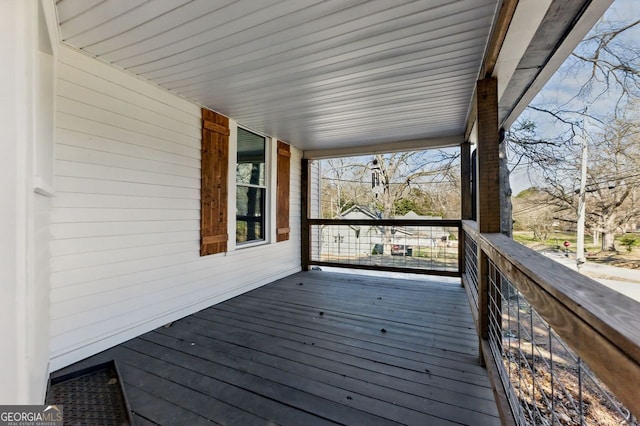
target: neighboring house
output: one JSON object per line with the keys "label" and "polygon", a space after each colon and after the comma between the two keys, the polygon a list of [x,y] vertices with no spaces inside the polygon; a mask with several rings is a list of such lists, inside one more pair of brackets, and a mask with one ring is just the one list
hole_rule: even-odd
{"label": "neighboring house", "polygon": [[[443,226],[413,226],[409,225],[404,228],[409,234],[411,236],[406,239],[406,244],[414,247],[429,247],[433,248],[444,245],[448,245],[451,232]],[[442,220],[442,217],[438,216],[433,216],[419,215],[413,211],[409,211],[404,215],[396,218],[398,219],[411,220]]]}
{"label": "neighboring house", "polygon": [[[442,227],[429,227],[411,226],[393,227],[390,231],[390,240],[385,242],[385,231],[383,226],[353,225],[345,226],[331,225],[324,225],[322,229],[322,254],[330,256],[367,256],[373,254],[384,254],[384,246],[402,246],[405,253],[404,247],[422,246],[427,247],[435,247],[439,241],[448,241],[449,232]],[[359,219],[376,220],[381,219],[381,213],[375,212],[365,206],[354,205],[335,219]],[[430,216],[420,216],[413,212],[408,213],[395,219],[428,220],[436,220],[442,218]]]}
{"label": "neighboring house", "polygon": [[[382,228],[374,226],[348,225],[350,226],[329,225],[321,226],[321,255],[330,257],[349,256],[365,256],[371,254],[376,244],[382,243]],[[380,219],[380,215],[363,206],[354,205],[340,215],[335,217],[337,219]]]}
{"label": "neighboring house", "polygon": [[421,215],[418,214],[411,210],[404,215],[400,216],[396,216],[397,219],[412,220],[416,219],[419,220],[439,220],[443,218],[441,216]]}

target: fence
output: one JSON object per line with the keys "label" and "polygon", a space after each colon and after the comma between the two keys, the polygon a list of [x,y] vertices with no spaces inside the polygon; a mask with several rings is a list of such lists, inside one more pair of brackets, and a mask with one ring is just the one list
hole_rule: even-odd
{"label": "fence", "polygon": [[461,222],[453,220],[371,220],[309,219],[310,251],[309,265],[331,266],[438,275],[459,276],[461,258],[459,240]]}

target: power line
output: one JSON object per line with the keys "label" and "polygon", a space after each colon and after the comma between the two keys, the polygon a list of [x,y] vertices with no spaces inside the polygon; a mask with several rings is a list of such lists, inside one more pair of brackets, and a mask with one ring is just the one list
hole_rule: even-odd
{"label": "power line", "polygon": [[542,204],[544,205],[538,205],[530,206],[523,208],[520,210],[516,212],[514,209],[513,213],[514,215],[518,214],[527,213],[545,208],[550,206]]}
{"label": "power line", "polygon": [[[370,185],[372,183],[366,181],[358,180],[341,179],[321,177],[321,180],[326,181],[340,182],[355,183]],[[412,181],[409,183],[416,185],[434,184],[449,183],[457,183],[457,180],[443,180],[439,181],[427,181],[429,182]],[[406,182],[392,182],[388,185],[402,185],[406,184]]]}
{"label": "power line", "polygon": [[640,173],[636,173],[634,174],[623,176],[619,176],[608,178],[600,178],[603,180],[599,180],[588,183],[587,186],[590,186],[602,183],[608,183],[612,181],[617,181],[625,179],[627,179],[635,177],[640,177]]}

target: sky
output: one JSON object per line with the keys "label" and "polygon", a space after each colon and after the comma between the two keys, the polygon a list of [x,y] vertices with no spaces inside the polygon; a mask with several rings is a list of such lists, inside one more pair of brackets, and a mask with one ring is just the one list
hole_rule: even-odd
{"label": "sky", "polygon": [[[560,68],[531,103],[531,105],[541,106],[552,109],[564,106],[568,109],[576,110],[584,108],[587,103],[584,99],[574,99],[578,92],[589,77],[589,70],[585,67],[576,69],[569,58]],[[628,23],[640,18],[640,0],[615,0],[603,17],[600,22]],[[526,110],[520,117],[533,120],[543,137],[552,137],[559,134],[560,130],[553,122],[550,116],[530,110]],[[589,107],[589,112],[599,116],[605,116],[614,109],[619,94],[610,91],[597,99]],[[530,171],[525,167],[519,167],[512,172],[511,179],[512,190],[514,195],[531,186],[536,179],[535,171],[531,174],[532,180],[529,179]],[[640,49],[640,27],[636,27],[624,33],[624,36],[620,40],[630,46]]]}

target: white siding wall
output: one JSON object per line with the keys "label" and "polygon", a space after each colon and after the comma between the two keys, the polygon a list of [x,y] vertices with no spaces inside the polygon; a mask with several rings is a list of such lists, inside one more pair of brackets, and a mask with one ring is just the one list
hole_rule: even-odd
{"label": "white siding wall", "polygon": [[[56,167],[56,197],[53,202],[52,221],[51,362],[54,370],[164,324],[299,270],[300,234],[300,207],[298,197],[293,196],[291,202],[291,237],[289,241],[264,245],[201,258],[199,254],[200,107],[121,71],[67,48],[60,48],[58,75]],[[301,153],[294,149],[291,160],[291,194],[300,194]]]}
{"label": "white siding wall", "polygon": [[[310,160],[310,173],[309,180],[310,192],[309,197],[310,203],[310,210],[309,212],[310,218],[322,218],[321,205],[321,161],[317,160]],[[319,259],[322,246],[322,235],[320,227],[312,227],[311,238],[311,255],[312,259]]]}
{"label": "white siding wall", "polygon": [[309,213],[311,218],[321,218],[321,208],[320,204],[321,198],[321,162],[317,160],[310,160],[310,192],[309,196],[310,200],[310,211]]}

